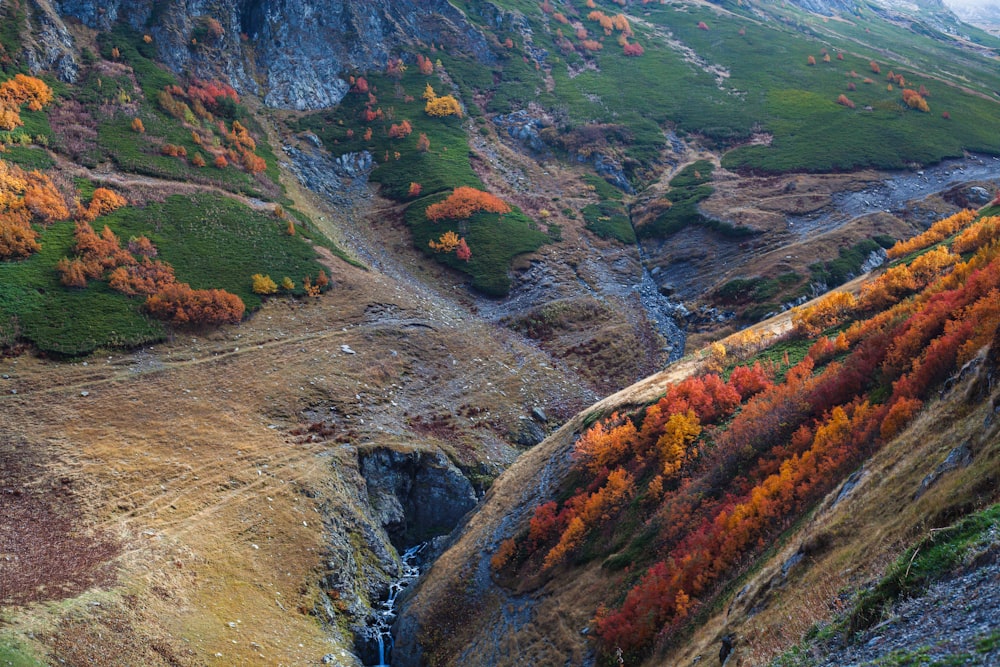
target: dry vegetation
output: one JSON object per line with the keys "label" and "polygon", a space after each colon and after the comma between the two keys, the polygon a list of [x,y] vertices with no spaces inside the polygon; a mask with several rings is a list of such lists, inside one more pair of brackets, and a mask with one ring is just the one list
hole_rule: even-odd
{"label": "dry vegetation", "polygon": [[[579,409],[579,387],[569,374],[530,360],[539,352],[505,337],[488,325],[463,321],[460,309],[434,308],[421,293],[337,260],[330,260],[331,292],[318,299],[272,301],[246,323],[209,333],[179,334],[169,343],[133,352],[106,352],[70,363],[20,355],[0,361],[0,431],[3,462],[4,517],[0,558],[14,554],[19,562],[2,561],[7,627],[42,658],[82,664],[101,654],[109,665],[203,664],[217,659],[222,664],[307,664],[337,650],[337,636],[313,617],[329,526],[320,512],[349,502],[355,492],[338,472],[357,465],[352,444],[443,447],[460,466],[491,459],[494,474],[517,454],[503,439],[511,424],[537,404],[554,416]],[[446,437],[407,426],[418,415],[444,414],[453,426]],[[56,548],[59,576],[35,567],[37,553]]]}

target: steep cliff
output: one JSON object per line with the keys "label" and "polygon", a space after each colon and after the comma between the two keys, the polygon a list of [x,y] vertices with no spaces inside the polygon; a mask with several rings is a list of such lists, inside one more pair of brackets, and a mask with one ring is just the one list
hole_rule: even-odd
{"label": "steep cliff", "polygon": [[161,60],[175,71],[202,76],[223,76],[242,92],[259,94],[269,106],[300,110],[335,106],[349,90],[346,79],[351,71],[382,70],[390,57],[397,56],[399,47],[416,41],[439,44],[453,51],[469,53],[486,64],[493,59],[484,37],[466,22],[463,15],[445,0],[355,1],[306,2],[301,0],[224,0],[185,2],[121,1],[63,0],[55,2],[59,12],[95,29],[110,30],[119,20],[154,38]]}

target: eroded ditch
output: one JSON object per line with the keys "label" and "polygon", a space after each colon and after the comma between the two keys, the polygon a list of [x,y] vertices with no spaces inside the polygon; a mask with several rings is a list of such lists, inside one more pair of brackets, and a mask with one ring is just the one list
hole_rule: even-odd
{"label": "eroded ditch", "polygon": [[373,587],[366,613],[357,615],[352,629],[356,653],[365,666],[384,666],[392,665],[392,626],[395,620],[400,597],[441,552],[445,538],[478,503],[474,486],[442,452],[435,450],[403,450],[385,447],[370,447],[357,451],[358,471],[363,481],[372,528],[381,533],[391,546],[391,564]]}

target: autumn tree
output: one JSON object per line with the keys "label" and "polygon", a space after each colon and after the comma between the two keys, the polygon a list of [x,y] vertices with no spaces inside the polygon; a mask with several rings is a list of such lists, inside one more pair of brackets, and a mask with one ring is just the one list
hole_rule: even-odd
{"label": "autumn tree", "polygon": [[112,212],[127,205],[127,201],[124,197],[113,191],[107,188],[100,187],[95,189],[90,202],[87,207],[78,206],[73,217],[79,221],[92,222],[98,217]]}
{"label": "autumn tree", "polygon": [[391,138],[402,138],[408,136],[412,131],[412,126],[408,120],[404,120],[400,123],[391,125],[388,131],[388,136]]}
{"label": "autumn tree", "polygon": [[148,312],[154,317],[168,321],[176,325],[187,326],[213,325],[227,323],[238,323],[242,318],[245,308],[241,298],[223,290],[195,290],[185,283],[176,283],[167,286],[155,294],[149,297],[145,305]]}
{"label": "autumn tree", "polygon": [[595,424],[582,435],[574,445],[573,458],[581,466],[592,474],[597,474],[602,468],[614,468],[631,453],[637,442],[638,434],[634,422],[618,413],[614,413],[610,417]]}
{"label": "autumn tree", "polygon": [[421,74],[429,76],[434,72],[434,66],[432,61],[421,54],[417,54],[417,66]]}
{"label": "autumn tree", "polygon": [[53,100],[53,94],[51,88],[40,79],[22,74],[17,74],[12,78],[0,84],[0,130],[12,130],[23,125],[20,115],[21,106],[25,106],[32,111],[39,111]]}
{"label": "autumn tree", "polygon": [[462,115],[461,107],[457,99],[450,95],[436,97],[428,100],[425,106],[425,112],[432,117],[443,117],[453,115],[461,117]]}
{"label": "autumn tree", "polygon": [[441,235],[438,241],[431,240],[428,244],[435,252],[446,253],[454,251],[459,242],[459,238],[456,232],[452,231],[447,231]]}
{"label": "autumn tree", "polygon": [[846,96],[846,95],[842,94],[837,97],[836,103],[851,109],[855,109],[855,103],[851,100]]}
{"label": "autumn tree", "polygon": [[26,174],[23,195],[23,204],[35,219],[45,224],[70,218],[70,213],[63,198],[49,176],[36,170]]}
{"label": "autumn tree", "polygon": [[472,259],[472,253],[465,239],[466,238],[461,238],[455,249],[457,259],[468,262]]}
{"label": "autumn tree", "polygon": [[929,106],[924,97],[916,91],[911,89],[905,89],[902,91],[902,95],[904,102],[909,107],[924,112],[929,112]]}
{"label": "autumn tree", "polygon": [[251,278],[252,282],[252,291],[257,294],[267,295],[276,293],[278,289],[277,284],[268,275],[258,274],[253,275]]}
{"label": "autumn tree", "polygon": [[636,42],[637,43],[626,43],[623,47],[623,55],[631,57],[638,57],[644,55],[644,49],[640,44]]}
{"label": "autumn tree", "polygon": [[414,198],[419,196],[422,190],[421,184],[416,182],[411,182],[408,189],[407,196],[411,198]]}
{"label": "autumn tree", "polygon": [[975,220],[977,213],[971,209],[964,210],[935,222],[930,228],[918,235],[908,240],[901,240],[887,251],[888,257],[893,260],[935,244],[963,229]]}
{"label": "autumn tree", "polygon": [[662,475],[667,476],[675,474],[687,460],[693,457],[689,447],[700,434],[702,429],[697,416],[691,408],[685,412],[673,414],[664,425],[661,434],[656,443],[656,448],[659,455],[662,467]]}
{"label": "autumn tree", "polygon": [[143,122],[140,118],[137,117],[132,119],[131,126],[132,130],[138,133],[145,133],[145,128]]}
{"label": "autumn tree", "polygon": [[425,214],[428,219],[434,222],[438,222],[445,219],[465,219],[480,211],[501,214],[509,213],[511,209],[510,205],[494,195],[468,186],[459,186],[445,200],[433,204],[426,209]]}
{"label": "autumn tree", "polygon": [[557,543],[547,554],[543,563],[543,569],[547,570],[559,564],[582,543],[588,532],[596,525],[618,511],[631,498],[635,490],[633,476],[623,469],[619,468],[609,474],[605,484],[597,491],[581,499],[577,516],[573,517]]}
{"label": "autumn tree", "polygon": [[175,283],[176,279],[172,267],[166,263],[144,257],[140,262],[115,268],[108,275],[109,287],[130,296],[143,295],[148,296],[154,294]]}

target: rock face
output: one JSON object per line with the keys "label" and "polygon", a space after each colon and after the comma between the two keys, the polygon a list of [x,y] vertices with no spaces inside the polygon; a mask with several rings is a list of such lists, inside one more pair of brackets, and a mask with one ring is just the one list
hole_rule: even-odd
{"label": "rock face", "polygon": [[[120,21],[152,36],[163,62],[176,71],[189,71],[201,77],[225,75],[240,92],[259,94],[269,106],[301,110],[323,108],[337,104],[348,91],[347,77],[352,70],[382,69],[401,44],[416,40],[445,45],[447,49],[469,52],[486,64],[494,58],[483,36],[466,21],[464,15],[445,0],[331,0],[312,2],[301,0],[222,0],[215,2],[169,0],[165,2],[109,0],[58,0],[54,5],[61,15],[72,17],[93,28],[108,30]],[[207,36],[202,28],[211,20],[218,21],[224,31],[220,37]],[[201,34],[203,40],[192,44],[192,37]]]}
{"label": "rock face", "polygon": [[75,82],[79,68],[74,56],[72,39],[53,7],[47,0],[36,0],[27,4],[29,21],[34,29],[29,31],[30,39],[25,45],[25,53],[30,71],[35,75],[44,70],[54,71],[63,82]]}
{"label": "rock face", "polygon": [[417,451],[403,452],[385,448],[377,448],[359,455],[360,472],[366,481],[370,506],[398,550],[450,532],[477,503],[476,495],[470,481],[440,452]]}

